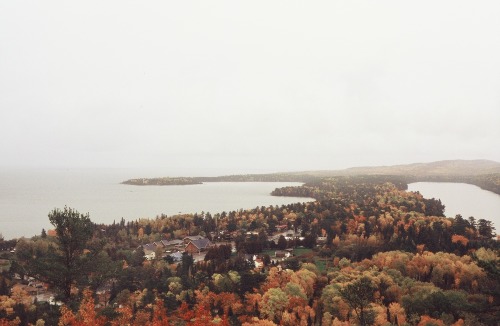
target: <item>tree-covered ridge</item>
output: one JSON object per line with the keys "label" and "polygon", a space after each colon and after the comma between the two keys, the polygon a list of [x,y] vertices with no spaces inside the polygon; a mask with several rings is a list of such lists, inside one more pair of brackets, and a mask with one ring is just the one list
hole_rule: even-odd
{"label": "tree-covered ridge", "polygon": [[[0,314],[6,324],[17,318],[24,324],[42,319],[48,324],[81,325],[92,323],[99,325],[168,325],[277,325],[466,325],[495,325],[499,319],[500,281],[499,247],[490,221],[463,217],[447,218],[443,216],[444,207],[438,200],[423,198],[421,194],[406,191],[406,183],[398,177],[365,176],[361,177],[335,177],[311,181],[300,187],[277,189],[278,194],[302,194],[316,198],[315,202],[265,207],[212,214],[206,212],[115,223],[111,225],[92,225],[92,236],[85,244],[86,249],[80,257],[99,257],[100,263],[73,283],[72,292],[62,309],[51,309],[48,304],[30,302],[22,292],[4,294]],[[218,245],[207,252],[204,259],[195,261],[189,253],[182,255],[180,261],[174,261],[168,256],[162,258],[161,249],[154,260],[145,260],[142,245],[161,240],[177,239],[198,234],[208,237]],[[62,249],[60,238],[45,236],[19,240],[10,272],[1,275],[7,289],[17,282],[11,277],[15,273],[32,273],[34,259],[42,261],[50,256],[51,248]],[[296,255],[282,261],[274,253],[287,248]],[[294,236],[288,239],[280,233],[288,229]],[[248,260],[249,253],[256,255],[257,261]],[[92,305],[93,297],[101,306]],[[102,293],[107,284],[109,292]],[[263,263],[256,269],[256,261]]]}
{"label": "tree-covered ridge", "polygon": [[417,163],[400,165],[386,166],[354,167],[341,170],[332,170],[316,171],[298,172],[298,174],[310,174],[318,177],[341,176],[370,175],[393,175],[406,176],[410,175],[415,176],[442,176],[446,175],[465,176],[491,174],[496,174],[500,173],[500,163],[489,160],[445,160],[426,163]]}

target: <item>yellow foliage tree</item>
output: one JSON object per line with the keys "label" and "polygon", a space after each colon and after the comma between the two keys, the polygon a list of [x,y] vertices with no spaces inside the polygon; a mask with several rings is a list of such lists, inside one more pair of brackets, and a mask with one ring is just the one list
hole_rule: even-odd
{"label": "yellow foliage tree", "polygon": [[399,303],[395,302],[394,302],[389,305],[390,322],[393,324],[402,325],[406,324],[406,314],[404,309]]}

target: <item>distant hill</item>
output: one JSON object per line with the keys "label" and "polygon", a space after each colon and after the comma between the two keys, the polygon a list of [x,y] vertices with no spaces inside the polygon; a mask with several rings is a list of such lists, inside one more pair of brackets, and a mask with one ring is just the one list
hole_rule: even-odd
{"label": "distant hill", "polygon": [[489,160],[447,160],[427,163],[417,163],[404,165],[365,167],[356,167],[340,170],[307,171],[295,173],[297,174],[304,174],[321,177],[332,176],[370,175],[393,175],[414,176],[418,177],[427,176],[471,176],[489,174],[495,174],[500,173],[500,163]]}

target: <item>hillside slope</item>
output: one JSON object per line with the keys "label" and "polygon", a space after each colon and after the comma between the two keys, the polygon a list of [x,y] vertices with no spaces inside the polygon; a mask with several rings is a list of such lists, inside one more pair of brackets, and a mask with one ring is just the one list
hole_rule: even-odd
{"label": "hillside slope", "polygon": [[297,174],[307,174],[317,176],[334,176],[357,175],[394,175],[417,176],[465,176],[489,174],[493,174],[500,173],[500,163],[489,160],[446,160],[427,163],[418,163],[403,165],[386,166],[364,167],[355,167],[342,170],[333,170],[313,171],[297,172]]}

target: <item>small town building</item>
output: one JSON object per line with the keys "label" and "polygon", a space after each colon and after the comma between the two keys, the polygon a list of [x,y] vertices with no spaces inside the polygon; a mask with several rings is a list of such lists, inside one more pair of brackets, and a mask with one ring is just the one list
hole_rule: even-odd
{"label": "small town building", "polygon": [[190,241],[201,240],[201,239],[205,239],[205,237],[198,235],[194,235],[196,236],[186,236],[183,240],[183,241],[185,245],[189,244]]}
{"label": "small town building", "polygon": [[188,244],[186,245],[185,250],[187,252],[192,254],[197,253],[199,253],[207,250],[213,245],[212,243],[209,239],[205,238],[202,237],[202,238],[194,240],[190,240]]}

